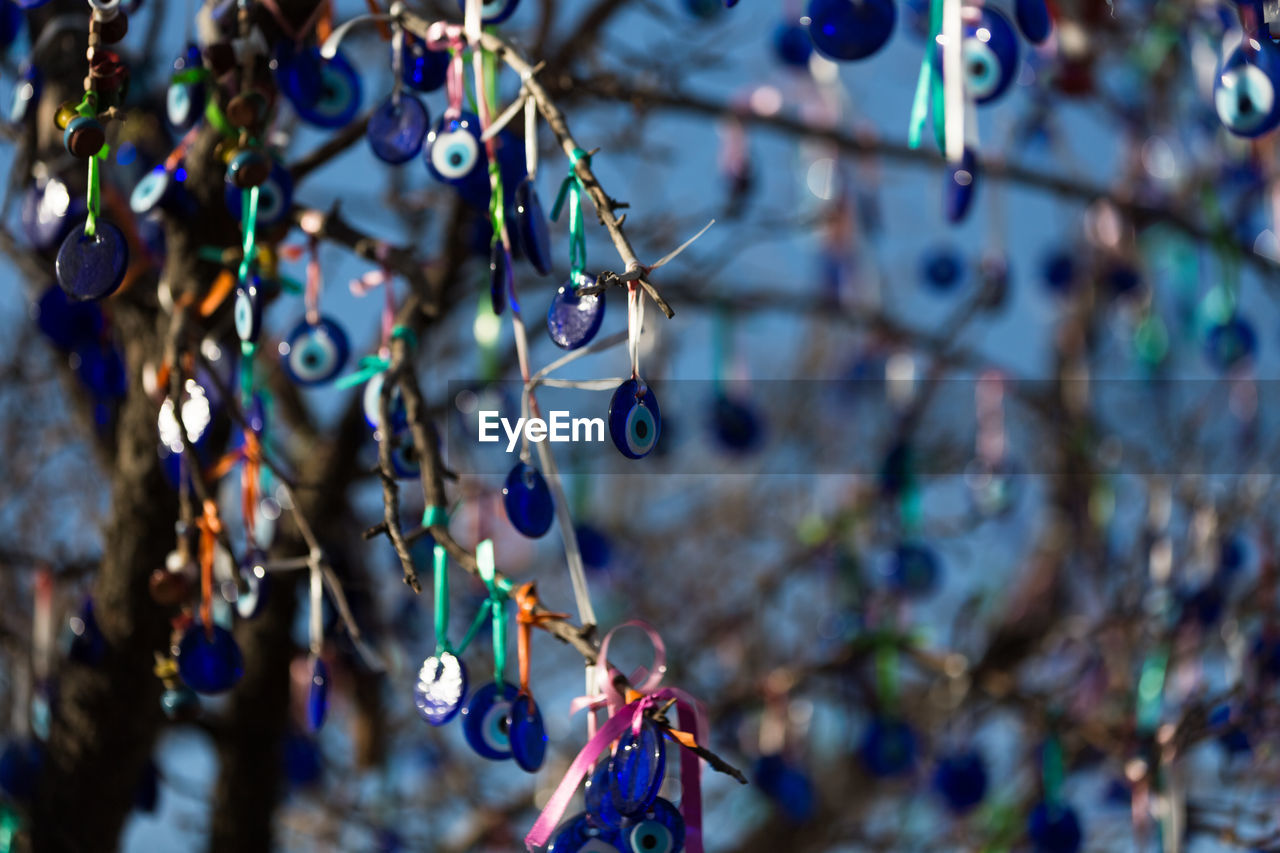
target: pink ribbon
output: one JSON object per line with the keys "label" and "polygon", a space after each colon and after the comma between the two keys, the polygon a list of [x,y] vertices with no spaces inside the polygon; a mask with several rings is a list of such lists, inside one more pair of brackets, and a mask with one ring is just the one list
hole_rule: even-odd
{"label": "pink ribbon", "polygon": [[[585,707],[590,709],[593,717],[595,709],[606,705],[612,715],[590,738],[571,764],[565,775],[525,838],[526,847],[532,851],[545,846],[564,815],[578,787],[589,775],[599,756],[630,728],[633,733],[639,733],[647,709],[675,699],[679,724],[682,731],[691,732],[699,744],[705,743],[707,728],[705,707],[695,697],[677,688],[657,688],[665,672],[665,648],[656,630],[642,620],[631,620],[610,631],[602,642],[596,670],[601,693],[594,697],[580,697],[571,703],[571,714]],[[633,690],[644,695],[624,706],[622,694],[614,683],[619,671],[609,665],[607,655],[610,639],[618,629],[630,626],[638,627],[646,632],[654,646],[655,658],[652,671],[640,667],[632,675]],[[681,781],[683,788],[680,809],[686,830],[686,847],[690,853],[703,853],[701,818],[700,764],[697,755],[686,748],[681,753]]]}
{"label": "pink ribbon", "polygon": [[448,50],[453,51],[446,79],[446,86],[449,104],[444,116],[456,120],[461,114],[464,95],[464,68],[463,53],[466,43],[463,26],[440,21],[432,23],[427,30],[426,45],[428,49],[437,51]]}
{"label": "pink ribbon", "polygon": [[393,277],[391,272],[385,267],[366,272],[361,278],[351,280],[349,286],[351,294],[358,298],[364,297],[381,285],[384,289],[384,302],[381,315],[381,344],[384,348],[388,346],[394,329],[395,303],[392,285]]}

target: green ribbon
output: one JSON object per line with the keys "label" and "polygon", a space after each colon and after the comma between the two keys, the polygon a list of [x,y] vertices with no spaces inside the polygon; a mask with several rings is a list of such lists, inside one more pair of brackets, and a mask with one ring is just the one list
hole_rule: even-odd
{"label": "green ribbon", "polygon": [[882,638],[876,643],[875,660],[877,694],[885,712],[891,715],[896,711],[897,695],[898,651],[896,644],[887,638]]}
{"label": "green ribbon", "polygon": [[238,273],[239,283],[243,286],[248,280],[256,261],[256,229],[258,216],[259,196],[259,187],[255,186],[243,191],[243,251]]}
{"label": "green ribbon", "polygon": [[1065,773],[1064,768],[1064,762],[1061,745],[1056,733],[1051,733],[1042,748],[1042,768],[1043,784],[1046,804],[1052,809],[1057,808],[1060,802],[1061,787]]}
{"label": "green ribbon", "polygon": [[[500,169],[496,156],[489,160],[488,169],[492,191],[490,198],[490,216],[492,229],[491,246],[498,244],[501,240],[505,217],[504,192]],[[485,96],[488,109],[493,110],[497,103],[497,70],[495,54],[488,50],[482,50],[482,62],[485,80]]]}
{"label": "green ribbon", "polygon": [[237,135],[236,129],[232,126],[218,106],[215,98],[209,98],[205,108],[205,119],[221,135],[225,137],[233,137]]}
{"label": "green ribbon", "polygon": [[1167,648],[1160,648],[1147,657],[1143,665],[1137,688],[1137,707],[1136,712],[1138,733],[1149,734],[1157,727],[1162,712],[1163,696],[1169,653]]}
{"label": "green ribbon", "polygon": [[[391,335],[391,339],[403,339],[410,349],[416,349],[418,341],[416,332],[411,328],[407,326],[398,324],[394,326]],[[428,508],[429,510],[436,508]]]}
{"label": "green ribbon", "polygon": [[198,83],[203,83],[212,79],[212,73],[201,65],[196,67],[188,68],[172,73],[171,80],[172,84],[188,85]]}
{"label": "green ribbon", "polygon": [[575,289],[586,268],[586,252],[585,231],[582,214],[581,197],[586,188],[575,170],[579,161],[584,161],[589,165],[591,156],[582,148],[575,148],[571,155],[571,164],[568,174],[561,184],[551,215],[552,221],[558,221],[566,197],[569,202],[569,215],[571,280]]}
{"label": "green ribbon", "polygon": [[449,615],[449,590],[447,566],[447,553],[443,545],[436,543],[433,549],[433,560],[435,607],[434,611],[437,658],[445,652],[452,652],[448,639]]}
{"label": "green ribbon", "polygon": [[505,605],[510,586],[509,582],[497,582],[496,577],[496,566],[493,553],[494,543],[490,538],[478,543],[476,550],[477,570],[489,591],[488,608],[492,626],[494,651],[494,681],[500,691],[502,690],[506,659],[506,624]]}
{"label": "green ribbon", "polygon": [[930,0],[930,30],[919,72],[910,119],[908,138],[909,148],[919,148],[932,101],[934,135],[940,148],[944,147],[945,127],[945,101],[939,65],[938,39],[942,29],[943,0]]}
{"label": "green ribbon", "polygon": [[335,387],[342,391],[365,383],[378,374],[388,370],[389,362],[378,355],[368,355],[361,358],[357,371],[340,378],[335,383]]}
{"label": "green ribbon", "polygon": [[247,411],[252,405],[253,397],[255,354],[256,356],[256,345],[252,342],[242,340],[241,345],[242,363],[240,373],[240,379],[241,403],[242,409]]}

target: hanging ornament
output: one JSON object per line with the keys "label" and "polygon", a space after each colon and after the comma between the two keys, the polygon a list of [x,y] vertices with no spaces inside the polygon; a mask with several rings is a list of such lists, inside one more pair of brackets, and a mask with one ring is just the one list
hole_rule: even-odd
{"label": "hanging ornament", "polygon": [[429,49],[424,42],[405,34],[402,77],[404,84],[419,92],[428,93],[438,90],[445,85],[451,58],[447,52]]}
{"label": "hanging ornament", "polygon": [[[291,213],[293,201],[293,181],[288,169],[275,158],[263,153],[261,157],[267,157],[270,164],[264,179],[258,184],[257,225],[268,228],[282,223]],[[244,219],[244,189],[228,179],[223,196],[230,216],[238,220]],[[260,170],[262,160],[254,158]]]}
{"label": "hanging ornament", "polygon": [[1249,362],[1255,355],[1257,348],[1257,337],[1251,323],[1236,312],[1227,318],[1215,323],[1207,330],[1204,347],[1205,356],[1212,367],[1224,373]]}
{"label": "hanging ornament", "polygon": [[350,347],[346,334],[335,320],[321,316],[314,324],[305,319],[299,323],[280,346],[284,369],[296,384],[310,387],[325,384],[336,378],[345,365],[350,353]]}
{"label": "hanging ornament", "polygon": [[1082,832],[1077,815],[1069,805],[1052,805],[1046,802],[1040,802],[1033,809],[1028,820],[1028,834],[1036,853],[1077,853],[1082,847]]}
{"label": "hanging ornament", "polygon": [[485,540],[476,546],[477,569],[489,592],[486,605],[493,634],[494,658],[494,681],[478,689],[462,712],[464,736],[473,750],[482,757],[492,760],[504,760],[511,757],[510,730],[510,717],[513,704],[519,694],[516,688],[503,680],[506,657],[506,619],[505,610],[506,594],[497,584],[492,540]]}
{"label": "hanging ornament", "polygon": [[813,50],[813,44],[808,31],[805,27],[790,20],[785,20],[774,29],[773,40],[774,55],[781,64],[791,68],[804,69],[808,67]]}
{"label": "hanging ornament", "polygon": [[175,131],[186,132],[196,125],[204,115],[208,100],[208,87],[213,75],[204,67],[201,51],[195,43],[188,43],[184,51],[173,63],[173,72],[165,98],[166,118]]}
{"label": "hanging ornament", "polygon": [[933,778],[933,788],[942,796],[952,813],[961,814],[969,812],[985,798],[988,785],[988,777],[985,763],[980,753],[975,750],[965,750],[945,756],[939,760]]}
{"label": "hanging ornament", "polygon": [[315,732],[319,731],[326,717],[328,705],[329,671],[323,660],[318,657],[313,656],[309,663],[308,697],[307,702],[307,721],[310,732]]}
{"label": "hanging ornament", "polygon": [[537,194],[534,182],[536,167],[528,170],[530,174],[517,185],[514,195],[514,209],[516,221],[515,232],[522,254],[540,275],[547,275],[552,272],[553,264],[551,257],[550,238],[546,217]]}
{"label": "hanging ornament", "polygon": [[967,216],[975,193],[978,175],[975,155],[972,148],[965,147],[962,158],[959,162],[948,165],[948,178],[944,184],[944,200],[943,207],[945,216],[948,222],[959,223]]}
{"label": "hanging ornament", "polygon": [[922,282],[930,289],[939,293],[945,293],[955,290],[965,279],[966,269],[963,257],[951,246],[938,246],[924,255],[921,268]]}
{"label": "hanging ornament", "polygon": [[[480,5],[481,20],[484,25],[495,25],[505,21],[512,15],[519,4],[519,0],[483,0]],[[459,0],[459,7],[465,11],[466,7],[466,0]]]}
{"label": "hanging ornament", "polygon": [[881,49],[888,40],[893,30],[896,18],[896,9],[893,0],[810,0],[807,11],[810,38],[817,50],[828,58],[838,60],[858,60],[866,58]]}
{"label": "hanging ornament", "polygon": [[995,101],[1006,92],[1017,75],[1018,65],[1018,41],[1012,25],[1004,15],[988,4],[976,9],[968,6],[965,11],[968,16],[963,29],[962,53],[964,86],[967,96],[979,105]]}
{"label": "hanging ornament", "polygon": [[517,531],[529,538],[538,538],[548,533],[554,518],[554,507],[549,487],[543,475],[530,464],[520,461],[507,476],[502,492],[504,506],[508,518]]}
{"label": "hanging ornament", "polygon": [[876,777],[885,778],[903,775],[913,768],[916,760],[917,740],[915,733],[905,721],[892,717],[881,716],[872,719],[865,730],[857,752],[866,771]]}
{"label": "hanging ornament", "polygon": [[243,673],[243,661],[239,647],[230,632],[220,626],[195,622],[186,631],[178,647],[177,659],[178,673],[189,687],[198,693],[215,694],[227,691],[238,682]]}
{"label": "hanging ornament", "polygon": [[1280,123],[1280,101],[1277,97],[1277,89],[1280,84],[1280,50],[1270,37],[1248,32],[1242,44],[1234,49],[1214,78],[1214,105],[1219,118],[1228,131],[1238,136],[1257,137],[1269,132]]}
{"label": "hanging ornament", "polygon": [[578,293],[579,287],[591,287],[597,280],[592,276],[583,274],[575,278],[571,275],[570,280],[560,287],[553,299],[547,315],[547,328],[552,341],[561,348],[571,350],[581,348],[594,339],[604,321],[605,297],[604,292],[585,294]]}
{"label": "hanging ornament", "polygon": [[526,583],[516,590],[518,637],[518,666],[520,682],[519,694],[511,705],[508,732],[511,753],[515,763],[527,772],[533,773],[540,769],[545,758],[547,737],[541,714],[530,689],[531,636],[533,628],[552,620],[567,619],[569,614],[540,611],[534,583]]}
{"label": "hanging ornament", "polygon": [[917,541],[904,541],[897,546],[891,558],[888,573],[891,586],[900,593],[913,598],[923,597],[933,593],[938,587],[941,571],[939,561],[933,549],[924,543]]}
{"label": "hanging ornament", "polygon": [[1047,39],[1052,28],[1052,20],[1045,0],[1015,0],[1015,18],[1019,29],[1028,40],[1034,44],[1041,44]]}
{"label": "hanging ornament", "polygon": [[651,453],[657,444],[661,429],[661,415],[657,400],[652,388],[636,379],[630,379],[621,384],[611,398],[608,416],[610,435],[617,449],[625,456],[632,459],[640,459]]}
{"label": "hanging ornament", "polygon": [[361,82],[358,74],[346,58],[339,52],[326,61],[318,47],[293,48],[286,40],[280,43],[276,59],[276,76],[282,93],[288,98],[303,121],[322,128],[335,129],[344,127],[354,121],[361,105]]}
{"label": "hanging ornament", "polygon": [[366,137],[375,156],[387,163],[395,165],[409,161],[421,150],[430,123],[428,110],[419,98],[401,91],[404,85],[403,63],[405,35],[402,28],[397,25],[392,40],[392,62],[393,80],[392,93],[370,115],[366,131]]}
{"label": "hanging ornament", "polygon": [[650,721],[642,719],[637,730],[627,731],[619,741],[609,765],[609,789],[614,808],[623,816],[630,816],[648,810],[656,798],[665,774],[665,745],[662,737]]}

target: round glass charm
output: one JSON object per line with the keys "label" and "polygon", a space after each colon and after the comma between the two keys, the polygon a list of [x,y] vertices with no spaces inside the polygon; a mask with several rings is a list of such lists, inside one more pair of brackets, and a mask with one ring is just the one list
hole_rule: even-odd
{"label": "round glass charm", "polygon": [[623,853],[622,843],[617,829],[595,825],[586,813],[580,813],[568,819],[557,828],[546,849],[546,853]]}
{"label": "round glass charm", "polygon": [[464,112],[456,118],[442,117],[428,135],[424,147],[424,155],[428,170],[436,179],[456,187],[469,202],[481,204],[487,202],[489,189],[487,174],[488,163],[485,151],[480,139],[479,120],[474,114]]}
{"label": "round glass charm", "polygon": [[311,663],[311,674],[309,686],[307,709],[307,719],[310,730],[315,733],[322,727],[327,711],[327,705],[329,682],[329,675],[327,667],[321,659],[315,657]]}
{"label": "round glass charm", "polygon": [[948,292],[954,289],[964,280],[966,271],[963,260],[955,250],[949,247],[939,247],[928,253],[922,261],[922,280],[925,285],[936,292]]}
{"label": "round glass charm", "polygon": [[404,47],[402,77],[404,84],[419,92],[428,93],[445,86],[450,59],[449,51],[429,49],[423,41],[406,36]]}
{"label": "round glass charm", "polygon": [[1032,811],[1028,821],[1028,833],[1035,853],[1075,853],[1081,849],[1083,837],[1078,818],[1073,809],[1065,805],[1057,805],[1041,802]]}
{"label": "round glass charm", "polygon": [[462,711],[464,735],[471,748],[482,757],[492,760],[504,760],[511,757],[511,748],[509,734],[509,722],[512,705],[517,696],[517,691],[514,686],[504,683],[500,689],[496,683],[491,683],[479,689]]}
{"label": "round glass charm", "polygon": [[1214,83],[1214,105],[1219,118],[1228,131],[1239,136],[1256,137],[1268,132],[1280,124],[1280,101],[1277,97],[1277,89],[1280,85],[1280,49],[1268,38],[1252,40],[1248,48],[1244,45],[1238,46],[1225,61]]}
{"label": "round glass charm", "polygon": [[304,386],[314,386],[326,383],[334,379],[346,364],[350,350],[346,334],[337,323],[327,317],[321,317],[316,325],[310,325],[304,319],[280,346],[280,351],[284,359],[284,368],[293,381]]}
{"label": "round glass charm", "polygon": [[664,779],[666,757],[663,736],[649,720],[643,720],[638,732],[628,729],[619,741],[615,752],[609,764],[609,785],[612,802],[619,813],[625,816],[635,815],[648,809],[654,801]]}
{"label": "round glass charm", "polygon": [[1205,355],[1210,364],[1219,371],[1226,372],[1252,358],[1257,350],[1257,337],[1251,324],[1239,315],[1235,315],[1225,320],[1215,324],[1208,330],[1205,342]]}
{"label": "round glass charm", "polygon": [[398,99],[394,96],[386,98],[372,113],[367,126],[366,137],[375,156],[390,164],[402,164],[416,156],[421,149],[429,127],[429,115],[426,107],[419,99],[410,94],[401,93]]}
{"label": "round glass charm", "polygon": [[545,214],[531,178],[526,176],[516,187],[514,195],[517,239],[521,250],[528,261],[541,275],[548,275],[552,271],[553,263],[551,254],[550,235]]}
{"label": "round glass charm", "polygon": [[302,120],[319,127],[333,129],[344,127],[354,120],[359,110],[361,101],[361,81],[355,69],[340,52],[327,61],[320,57],[319,47],[312,47],[295,54],[291,63],[280,61],[278,73],[287,76],[287,86],[282,80],[282,89],[290,100]]}
{"label": "round glass charm", "polygon": [[966,92],[980,105],[996,100],[1007,91],[1016,76],[1018,68],[1018,41],[1012,25],[1003,14],[990,6],[982,6],[979,19],[965,25],[961,51]]}
{"label": "round glass charm", "polygon": [[968,812],[983,800],[988,786],[988,778],[985,764],[980,754],[970,750],[944,757],[938,763],[933,779],[933,787],[943,798],[952,811],[958,813]]}
{"label": "round glass charm", "polygon": [[262,305],[258,278],[254,276],[251,280],[236,288],[233,315],[235,330],[240,340],[247,343],[256,343],[261,333],[262,321]]}
{"label": "round glass charm", "polygon": [[732,453],[747,453],[759,444],[763,428],[761,420],[754,407],[745,401],[736,399],[721,393],[717,393],[712,403],[710,422],[713,435],[722,447]]}
{"label": "round glass charm", "polygon": [[615,445],[624,456],[634,459],[644,458],[655,448],[661,431],[661,418],[658,403],[651,387],[641,384],[637,379],[630,379],[618,387],[611,400],[608,419],[610,434]]}
{"label": "round glass charm", "polygon": [[420,668],[414,690],[415,705],[420,716],[427,722],[435,726],[443,725],[453,718],[461,709],[468,685],[466,668],[461,659],[449,652],[443,652],[438,656],[428,657]]}
{"label": "round glass charm", "polygon": [[1045,0],[1015,0],[1015,19],[1019,29],[1028,40],[1034,44],[1040,44],[1048,38],[1052,26],[1052,22]]}
{"label": "round glass charm", "polygon": [[816,49],[830,59],[841,60],[859,60],[874,54],[888,41],[895,24],[896,12],[893,0],[810,0],[808,7],[809,33]]}
{"label": "round glass charm", "polygon": [[510,471],[503,488],[503,501],[507,516],[517,531],[528,538],[539,538],[548,532],[554,518],[554,505],[547,482],[537,469],[521,461]]}
{"label": "round glass charm", "polygon": [[[374,374],[365,384],[362,399],[362,406],[366,422],[371,429],[376,431],[381,429],[381,397],[386,375],[385,371]],[[392,433],[398,433],[408,425],[407,413],[401,389],[398,385],[393,389],[389,405]]]}
{"label": "round glass charm", "polygon": [[604,293],[578,295],[578,287],[595,284],[596,278],[583,274],[576,285],[571,279],[559,288],[547,313],[547,326],[550,337],[561,348],[571,350],[585,346],[596,336],[602,324],[605,306]]}
{"label": "round glass charm", "polygon": [[939,579],[940,569],[938,560],[932,549],[922,543],[914,542],[904,542],[897,547],[891,559],[888,574],[891,585],[898,591],[908,596],[923,596],[932,592],[936,587]]}
{"label": "round glass charm", "polygon": [[213,694],[224,692],[236,684],[243,674],[243,659],[237,643],[228,630],[216,625],[211,627],[211,634],[207,634],[205,626],[197,622],[189,626],[179,645],[177,658],[178,672],[185,683],[198,693]]}
{"label": "round glass charm", "polygon": [[966,147],[960,162],[949,166],[948,177],[944,184],[944,214],[950,223],[960,223],[968,214],[975,192],[977,180],[976,158],[971,148]]}
{"label": "round glass charm", "polygon": [[910,770],[915,763],[917,744],[915,733],[904,721],[885,717],[879,717],[872,720],[864,733],[858,752],[864,766],[871,775],[882,778],[900,775]]}
{"label": "round glass charm", "polygon": [[684,848],[685,832],[684,820],[675,806],[666,799],[656,798],[646,811],[627,823],[620,832],[624,853],[678,853]]}
{"label": "round glass charm", "polygon": [[610,760],[603,760],[584,783],[584,797],[586,810],[593,824],[597,826],[617,828],[621,826],[623,818],[614,805],[610,787]]}
{"label": "round glass charm", "polygon": [[56,274],[59,285],[74,299],[84,300],[101,298],[114,292],[123,281],[128,264],[128,247],[124,235],[115,225],[100,219],[92,237],[85,235],[82,229],[76,228],[64,239],[56,259]]}
{"label": "round glass charm", "polygon": [[528,773],[534,773],[541,767],[545,758],[547,738],[541,714],[534,700],[529,695],[519,695],[511,705],[508,733],[511,755],[516,764]]}

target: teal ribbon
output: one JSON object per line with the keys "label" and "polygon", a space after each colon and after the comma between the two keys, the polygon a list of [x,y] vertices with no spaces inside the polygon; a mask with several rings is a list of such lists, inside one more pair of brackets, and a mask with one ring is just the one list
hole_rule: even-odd
{"label": "teal ribbon", "polygon": [[434,612],[437,658],[446,652],[452,652],[448,639],[449,615],[449,589],[447,565],[447,553],[443,545],[436,543],[433,549],[433,562],[435,607]]}
{"label": "teal ribbon", "polygon": [[552,221],[558,221],[563,205],[567,198],[569,202],[569,215],[571,279],[575,290],[586,269],[586,253],[585,230],[583,221],[581,197],[585,187],[576,170],[578,162],[584,161],[589,165],[591,156],[582,148],[575,148],[571,155],[571,164],[568,174],[561,184],[551,215]]}
{"label": "teal ribbon", "polygon": [[[476,548],[477,569],[489,592],[488,607],[493,633],[494,657],[494,682],[502,691],[506,660],[506,620],[505,607],[510,583],[497,581],[493,550],[493,540],[487,539],[478,544]],[[485,608],[481,607],[482,615]]]}
{"label": "teal ribbon", "polygon": [[1143,735],[1153,732],[1159,723],[1163,704],[1163,697],[1169,653],[1167,648],[1160,648],[1148,656],[1144,662],[1138,682],[1136,715],[1138,732]]}
{"label": "teal ribbon", "polygon": [[360,358],[359,367],[355,372],[337,379],[334,386],[340,390],[345,390],[366,383],[375,376],[387,370],[390,363],[385,359],[376,355],[368,355]]}
{"label": "teal ribbon", "polygon": [[1052,809],[1056,809],[1061,801],[1061,789],[1064,776],[1064,762],[1061,745],[1056,733],[1051,733],[1047,739],[1042,749],[1042,772],[1045,802]]}
{"label": "teal ribbon", "polygon": [[243,251],[238,274],[239,282],[242,286],[247,282],[256,262],[256,228],[258,216],[259,194],[259,187],[254,187],[243,190]]}
{"label": "teal ribbon", "polygon": [[933,127],[935,138],[940,148],[944,148],[945,130],[945,99],[942,82],[938,44],[938,39],[942,29],[943,0],[930,0],[930,30],[919,72],[910,119],[908,138],[909,147],[914,149],[920,146],[925,124],[929,116],[932,102]]}

